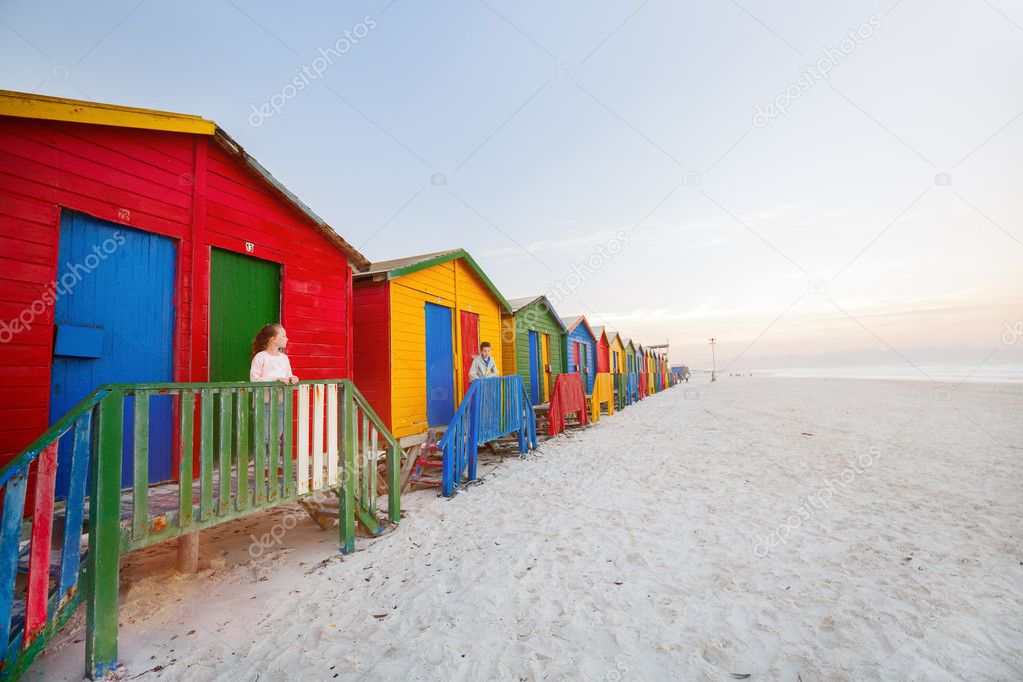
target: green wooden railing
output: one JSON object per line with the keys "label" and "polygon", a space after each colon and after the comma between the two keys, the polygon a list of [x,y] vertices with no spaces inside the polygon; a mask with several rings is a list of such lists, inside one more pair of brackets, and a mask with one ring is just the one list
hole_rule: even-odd
{"label": "green wooden railing", "polygon": [[[330,490],[339,496],[339,549],[346,554],[354,549],[356,520],[376,535],[384,530],[377,509],[378,462],[384,457],[388,499],[386,517],[396,524],[400,519],[400,446],[350,380],[301,381],[298,385],[233,383],[114,384],[101,387],[0,470],[3,507],[0,528],[0,647],[4,647],[0,677],[18,678],[84,600],[86,604],[86,674],[96,679],[117,666],[119,557],[126,552],[201,530],[246,515]],[[174,403],[176,479],[153,484],[149,482],[150,401],[157,396],[171,396]],[[68,467],[70,484],[66,500],[54,503],[54,486],[58,467]],[[132,399],[131,449],[125,453],[125,400]],[[60,547],[57,579],[51,580],[51,545]],[[121,489],[123,463],[130,464],[133,484],[129,489]],[[88,519],[88,550],[81,554],[82,523]],[[68,438],[68,456],[57,459],[58,447],[62,438]],[[26,512],[26,490],[33,490],[33,506]],[[24,553],[29,555],[25,570],[18,570]],[[167,498],[175,502],[169,510],[159,506]]]}

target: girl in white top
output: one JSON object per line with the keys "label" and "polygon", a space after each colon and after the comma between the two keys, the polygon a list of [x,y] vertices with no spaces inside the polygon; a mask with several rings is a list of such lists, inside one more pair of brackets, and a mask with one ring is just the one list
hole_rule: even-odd
{"label": "girl in white top", "polygon": [[[299,380],[293,373],[288,356],[283,352],[288,342],[285,330],[281,324],[273,323],[264,326],[257,334],[252,345],[252,358],[250,368],[250,382],[281,382],[287,385],[297,384]],[[278,433],[283,441],[284,427],[283,394],[276,399],[276,417],[278,424]],[[269,397],[266,397],[264,408],[264,440],[268,445],[270,441],[271,422]],[[270,452],[271,462],[276,462],[277,454]],[[278,394],[282,392],[276,390],[271,393]]]}
{"label": "girl in white top", "polygon": [[289,358],[283,351],[288,342],[285,330],[282,325],[274,323],[266,325],[259,331],[252,344],[252,359],[250,367],[250,381],[280,381],[286,384],[294,384],[299,382],[298,377],[293,375]]}

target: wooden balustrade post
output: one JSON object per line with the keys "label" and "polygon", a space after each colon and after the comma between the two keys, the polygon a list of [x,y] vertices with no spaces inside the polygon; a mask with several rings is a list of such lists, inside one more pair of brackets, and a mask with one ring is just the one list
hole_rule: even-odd
{"label": "wooden balustrade post", "polygon": [[355,487],[357,475],[356,464],[356,445],[357,431],[356,412],[353,397],[353,386],[349,381],[342,385],[343,395],[341,402],[341,412],[339,420],[342,429],[343,465],[339,494],[340,505],[339,516],[339,536],[341,553],[346,554],[354,552],[356,523],[355,506]]}
{"label": "wooden balustrade post", "polygon": [[197,572],[198,568],[199,546],[199,532],[193,532],[179,537],[177,543],[177,568],[180,573],[187,574],[192,574]]}
{"label": "wooden balustrade post", "polygon": [[118,602],[120,543],[120,498],[123,436],[122,428],[124,394],[119,391],[111,391],[99,404],[99,424],[96,443],[92,452],[91,465],[89,529],[88,582],[86,597],[86,674],[92,679],[100,679],[117,668]]}

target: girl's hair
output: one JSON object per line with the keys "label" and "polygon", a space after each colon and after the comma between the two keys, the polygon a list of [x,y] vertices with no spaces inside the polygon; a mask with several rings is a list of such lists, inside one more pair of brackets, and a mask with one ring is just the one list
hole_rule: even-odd
{"label": "girl's hair", "polygon": [[272,323],[264,326],[260,329],[253,341],[252,346],[252,353],[251,357],[262,351],[266,350],[269,341],[279,333],[283,327],[278,323]]}

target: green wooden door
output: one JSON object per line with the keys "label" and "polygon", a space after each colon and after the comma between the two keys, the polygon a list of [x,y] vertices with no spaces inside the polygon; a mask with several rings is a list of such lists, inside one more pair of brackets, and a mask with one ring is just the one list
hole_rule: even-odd
{"label": "green wooden door", "polygon": [[278,264],[213,247],[211,257],[210,302],[210,381],[248,381],[251,356],[251,344],[259,329],[266,324],[280,321],[281,275]]}

